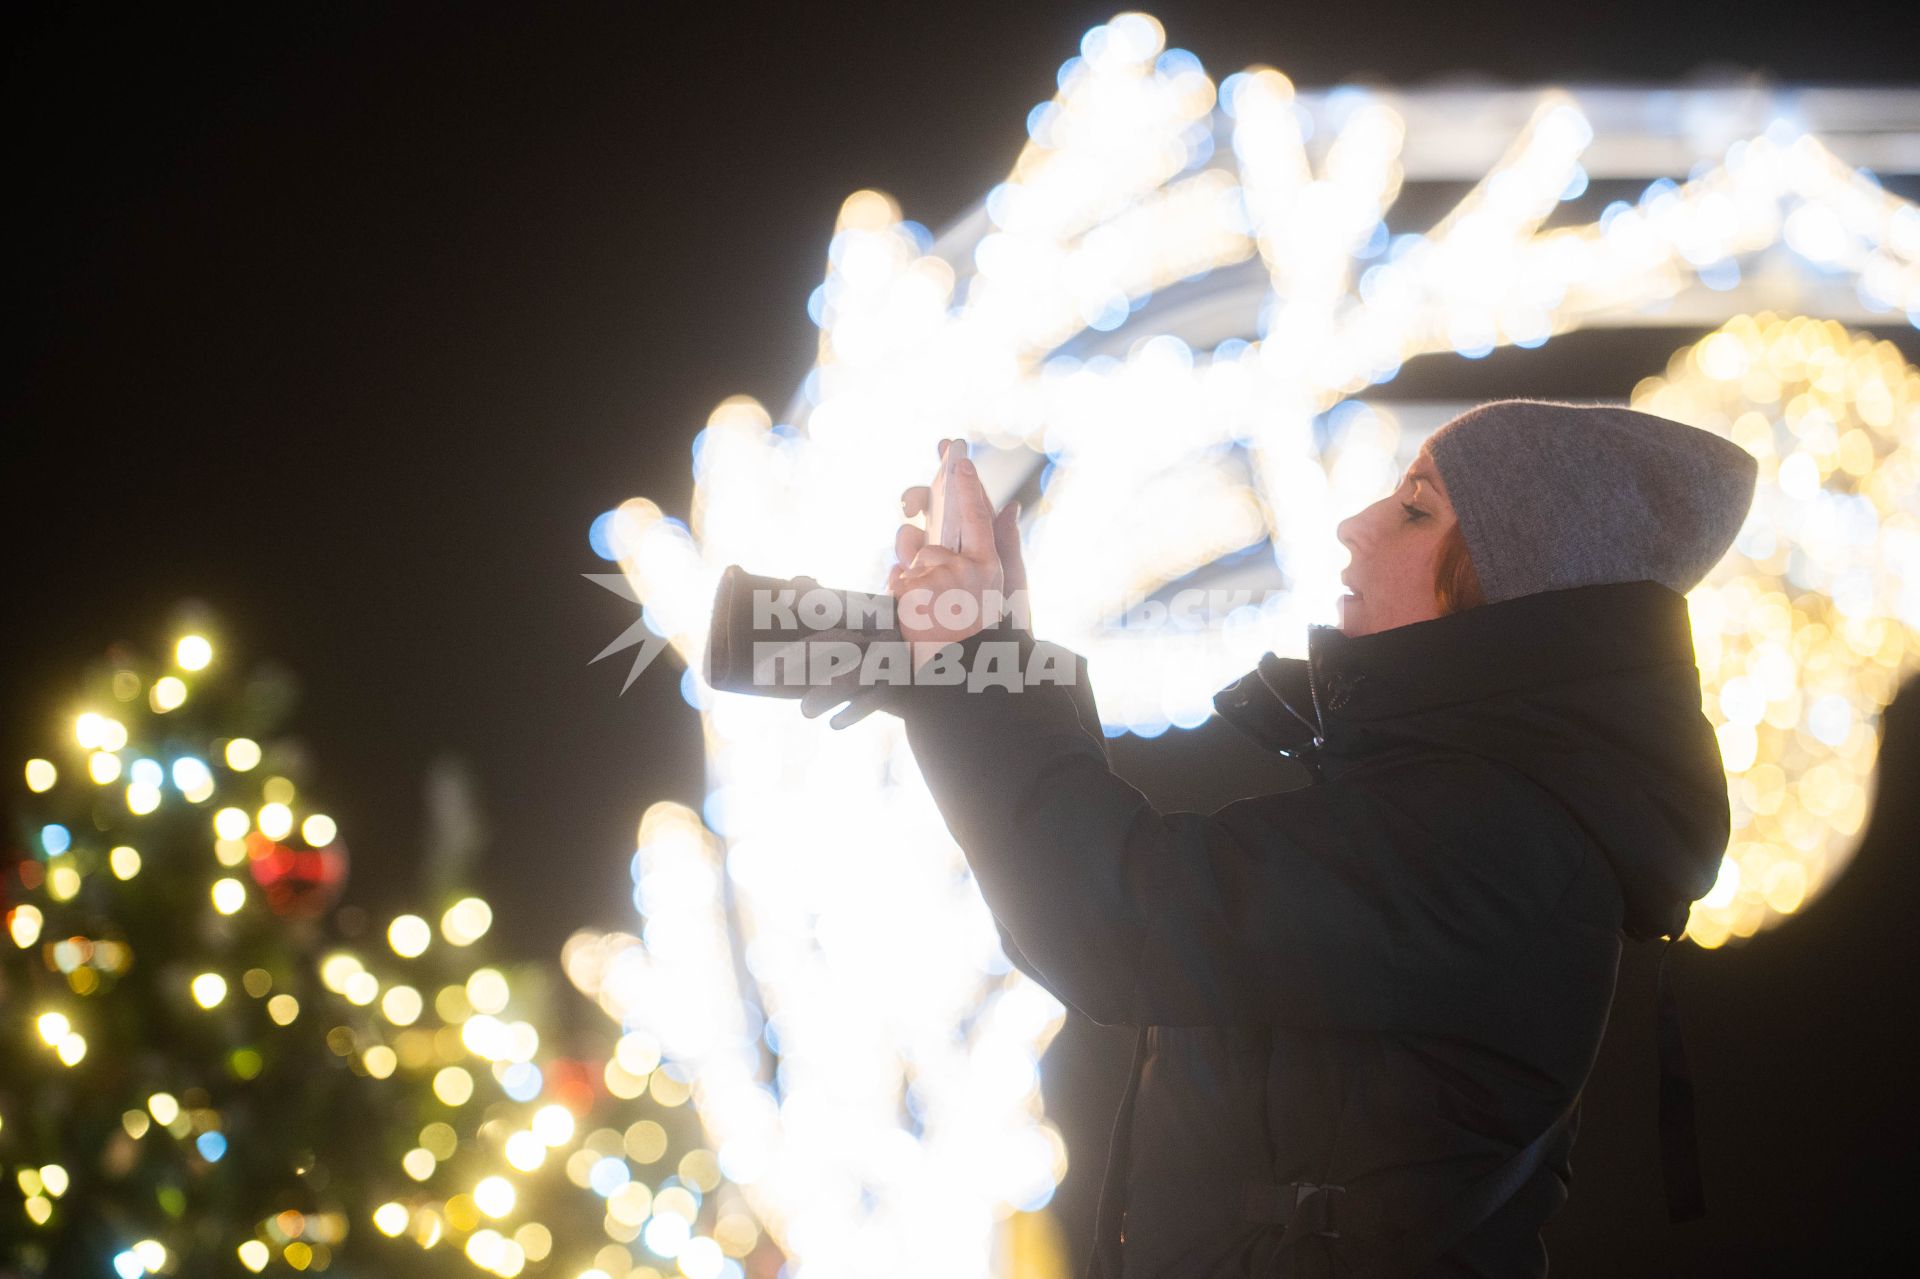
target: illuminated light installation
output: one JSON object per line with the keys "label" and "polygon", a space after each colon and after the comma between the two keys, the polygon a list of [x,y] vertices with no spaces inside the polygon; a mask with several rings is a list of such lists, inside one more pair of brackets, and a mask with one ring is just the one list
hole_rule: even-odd
{"label": "illuminated light installation", "polygon": [[1728,773],[1734,831],[1716,888],[1692,909],[1687,934],[1704,947],[1745,936],[1810,902],[1846,863],[1870,812],[1878,747],[1877,718],[1920,657],[1920,374],[1891,343],[1850,332],[1834,321],[1742,316],[1674,357],[1664,378],[1649,378],[1634,391],[1634,406],[1729,436],[1756,455],[1762,468],[1754,510],[1731,552],[1689,597],[1700,667]]}
{"label": "illuminated light installation", "polygon": [[[1006,181],[938,238],[871,189],[845,200],[809,310],[820,329],[818,363],[780,420],[746,396],[721,402],[694,441],[691,526],[637,497],[597,521],[594,532],[687,668],[682,688],[705,722],[710,790],[702,813],[658,803],[642,819],[634,865],[641,934],[578,934],[565,956],[571,979],[685,1066],[721,1162],[804,1274],[971,1276],[995,1270],[996,1220],[1044,1203],[1064,1165],[1057,1135],[1040,1117],[1033,1064],[1060,1021],[1060,1005],[1007,967],[987,913],[889,715],[835,733],[781,701],[713,693],[697,677],[716,581],[725,566],[882,590],[902,488],[926,481],[936,439],[967,437],[995,501],[1020,493],[1036,630],[1086,656],[1109,735],[1200,725],[1214,692],[1269,650],[1300,655],[1309,623],[1332,619],[1345,555],[1333,536],[1338,519],[1379,496],[1444,412],[1359,398],[1420,355],[1479,356],[1590,326],[1714,325],[1765,307],[1892,325],[1920,317],[1920,213],[1853,164],[1911,162],[1920,94],[1886,90],[1867,117],[1904,121],[1879,134],[1847,128],[1844,162],[1813,130],[1847,113],[1819,94],[1740,89],[1680,94],[1664,109],[1642,90],[1298,93],[1280,72],[1260,67],[1214,82],[1147,14],[1127,13],[1087,33]],[[1873,623],[1913,625],[1912,485],[1875,508],[1886,578],[1858,620],[1889,673],[1907,654]],[[1695,918],[1703,942],[1751,930],[1791,903],[1791,874],[1760,866],[1759,848],[1806,837],[1804,826],[1749,822],[1737,836],[1765,910],[1738,884]],[[1856,744],[1880,684],[1822,677],[1822,719],[1847,761],[1805,811],[1853,814],[1865,766]],[[1474,188],[1429,229],[1392,234],[1386,220],[1405,184],[1466,177]],[[1707,626],[1702,652],[1710,703],[1753,662],[1772,681],[1776,662]],[[1155,595],[1174,585],[1247,589],[1249,601],[1197,619],[1154,614]],[[1806,785],[1783,736],[1761,733],[1739,783]],[[1634,180],[1638,197],[1560,226],[1592,182]],[[1874,444],[1876,466],[1914,432],[1910,395]],[[1818,855],[1793,843],[1810,892],[1845,855],[1824,842]],[[1723,611],[1763,579],[1725,567],[1709,589]],[[1783,546],[1818,537],[1825,515],[1772,530]],[[1806,499],[1802,461],[1780,471],[1785,500]]]}

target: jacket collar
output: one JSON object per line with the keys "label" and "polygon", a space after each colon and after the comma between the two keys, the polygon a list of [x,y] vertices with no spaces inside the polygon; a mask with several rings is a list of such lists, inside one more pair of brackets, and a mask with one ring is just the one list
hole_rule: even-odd
{"label": "jacket collar", "polygon": [[1579,587],[1528,595],[1360,637],[1349,637],[1330,625],[1309,627],[1307,668],[1309,700],[1316,700],[1324,736],[1334,732],[1334,722],[1380,720],[1627,669],[1696,661],[1686,597],[1659,583],[1639,581]]}

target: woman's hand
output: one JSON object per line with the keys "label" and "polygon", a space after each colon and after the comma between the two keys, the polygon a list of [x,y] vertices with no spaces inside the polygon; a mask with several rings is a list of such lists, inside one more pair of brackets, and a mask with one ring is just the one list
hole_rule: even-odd
{"label": "woman's hand", "polygon": [[[956,472],[951,500],[957,501],[962,525],[962,552],[927,543],[925,530],[905,523],[896,531],[896,564],[889,570],[887,587],[896,600],[896,615],[902,635],[912,643],[912,661],[916,671],[941,647],[999,622],[1005,602],[1025,593],[1026,579],[1018,531],[1019,502],[1009,502],[997,515],[971,461],[962,459]],[[924,511],[930,498],[930,486],[918,484],[902,492],[902,511],[910,517]],[[942,458],[951,441],[943,440],[938,444]]]}

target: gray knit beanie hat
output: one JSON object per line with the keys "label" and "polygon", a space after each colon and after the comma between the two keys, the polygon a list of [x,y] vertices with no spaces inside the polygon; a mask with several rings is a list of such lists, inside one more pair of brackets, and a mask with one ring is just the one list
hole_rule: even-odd
{"label": "gray knit beanie hat", "polygon": [[1515,399],[1486,403],[1460,414],[1434,432],[1427,445],[1454,510],[1487,603],[1571,587],[1643,580],[1655,580],[1684,595],[1725,555],[1743,524],[1755,493],[1757,462],[1746,450],[1717,434],[1627,408]]}

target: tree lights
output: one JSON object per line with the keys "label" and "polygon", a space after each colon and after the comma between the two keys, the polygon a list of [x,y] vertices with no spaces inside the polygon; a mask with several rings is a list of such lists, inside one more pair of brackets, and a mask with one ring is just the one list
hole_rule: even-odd
{"label": "tree lights", "polygon": [[[89,682],[68,743],[21,771],[24,829],[0,875],[6,927],[0,951],[0,1166],[16,1199],[0,1194],[0,1270],[31,1276],[325,1272],[525,1275],[735,1278],[764,1278],[778,1262],[683,1108],[689,1093],[639,1037],[599,1033],[585,1058],[560,1050],[523,971],[487,961],[492,908],[473,895],[438,903],[439,928],[410,912],[372,929],[333,908],[345,861],[338,827],[295,782],[294,753],[266,735],[275,721],[206,636],[189,631],[159,670],[122,646]],[[121,776],[146,789],[140,804],[120,802]],[[157,700],[151,690],[171,677],[181,689]]]}

